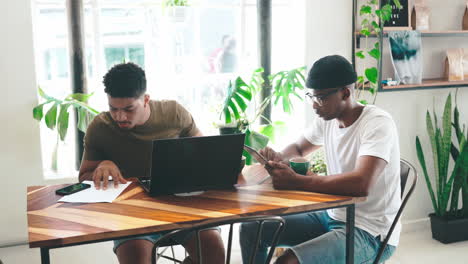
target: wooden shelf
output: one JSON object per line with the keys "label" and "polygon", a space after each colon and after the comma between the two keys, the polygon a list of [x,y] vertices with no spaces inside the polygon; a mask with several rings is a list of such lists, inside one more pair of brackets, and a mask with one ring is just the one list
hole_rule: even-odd
{"label": "wooden shelf", "polygon": [[[424,37],[442,37],[461,36],[468,36],[468,30],[449,30],[445,31],[421,31],[421,36]],[[366,37],[358,31],[359,32],[356,32],[357,37],[361,38]],[[372,33],[369,37],[370,37],[374,38],[378,36],[376,33]],[[388,31],[384,31],[384,37],[388,37]]]}
{"label": "wooden shelf", "polygon": [[399,90],[413,89],[417,88],[424,89],[438,88],[451,87],[464,87],[464,86],[468,87],[468,80],[460,81],[449,81],[445,78],[435,78],[433,79],[423,79],[422,83],[420,84],[398,85],[392,86],[382,85],[382,91]]}

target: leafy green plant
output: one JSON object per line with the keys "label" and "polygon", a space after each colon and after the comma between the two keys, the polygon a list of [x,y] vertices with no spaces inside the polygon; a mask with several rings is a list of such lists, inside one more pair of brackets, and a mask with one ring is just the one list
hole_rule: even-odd
{"label": "leafy green plant", "polygon": [[[40,88],[38,88],[38,94],[46,101],[33,108],[33,118],[39,121],[44,119],[46,126],[53,131],[56,127],[59,136],[62,141],[65,140],[69,125],[69,112],[70,107],[74,108],[78,114],[77,126],[81,131],[85,132],[88,125],[99,112],[91,107],[86,103],[91,94],[74,93],[69,95],[62,100],[53,97],[48,95]],[[44,116],[44,108],[45,106],[49,107]]]}
{"label": "leafy green plant", "polygon": [[186,0],[168,0],[164,2],[163,1],[164,6],[188,6],[188,2],[190,1]]}
{"label": "leafy green plant", "polygon": [[[281,133],[285,128],[284,122],[277,121],[273,122],[262,115],[264,108],[272,101],[274,105],[278,105],[281,101],[283,111],[290,114],[293,110],[293,104],[290,97],[294,96],[302,100],[302,97],[298,94],[298,90],[303,90],[305,87],[305,76],[304,78],[305,66],[287,71],[281,71],[269,76],[272,87],[272,91],[269,97],[265,98],[262,102],[257,102],[257,96],[261,89],[263,81],[261,75],[264,69],[260,68],[254,71],[249,82],[244,81],[240,76],[233,81],[229,83],[228,90],[222,109],[220,117],[224,119],[226,125],[233,123],[237,126],[237,132],[244,132],[246,136],[245,144],[258,149],[265,147],[270,140],[274,140],[277,134]],[[251,126],[260,118],[267,120],[267,124],[262,126],[255,132]],[[246,157],[246,164],[252,164],[252,158],[247,152],[243,152]],[[254,111],[249,111],[252,107]]]}
{"label": "leafy green plant", "polygon": [[311,153],[310,158],[310,170],[314,173],[321,175],[326,175],[327,173],[327,166],[325,160],[325,156],[323,148],[320,149]]}
{"label": "leafy green plant", "polygon": [[[426,114],[426,126],[431,145],[434,168],[434,185],[432,183],[427,170],[424,153],[418,135],[416,138],[416,148],[419,161],[421,165],[436,216],[445,217],[468,217],[468,148],[466,143],[465,126],[461,130],[460,125],[458,108],[455,106],[453,117],[454,121],[452,123],[452,105],[451,94],[449,94],[446,100],[442,120],[441,127],[438,127],[438,123],[437,116],[434,110],[433,119],[428,110]],[[452,142],[452,126],[455,131],[457,142]],[[462,195],[462,208],[458,210],[460,191]],[[450,172],[450,155],[454,164]]]}
{"label": "leafy green plant", "polygon": [[[364,4],[360,6],[359,15],[362,17],[360,34],[364,36],[365,40],[365,45],[363,49],[355,53],[356,57],[360,59],[364,59],[367,57],[373,58],[378,63],[381,57],[381,46],[383,44],[378,41],[371,47],[368,43],[368,39],[371,34],[382,34],[384,22],[390,20],[392,12],[391,4],[388,2],[393,1],[398,8],[402,8],[399,0],[390,0],[379,9],[379,0],[367,0]],[[363,74],[358,76],[357,85],[357,98],[361,98],[363,90],[368,90],[373,98],[373,103],[374,105],[377,95],[378,89],[379,71],[377,67],[373,66],[365,68]],[[368,103],[366,99],[361,99],[360,102],[364,104]]]}

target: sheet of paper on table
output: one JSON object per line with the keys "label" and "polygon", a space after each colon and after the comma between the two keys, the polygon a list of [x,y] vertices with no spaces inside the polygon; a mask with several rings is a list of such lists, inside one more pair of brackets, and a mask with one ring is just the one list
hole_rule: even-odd
{"label": "sheet of paper on table", "polygon": [[91,186],[90,188],[62,197],[58,202],[83,203],[92,203],[107,202],[109,203],[113,201],[129,186],[131,182],[127,182],[126,184],[119,184],[117,188],[114,187],[114,182],[110,181],[107,189],[105,190],[102,189],[96,190],[95,186],[93,181],[83,181],[83,183],[90,184]]}

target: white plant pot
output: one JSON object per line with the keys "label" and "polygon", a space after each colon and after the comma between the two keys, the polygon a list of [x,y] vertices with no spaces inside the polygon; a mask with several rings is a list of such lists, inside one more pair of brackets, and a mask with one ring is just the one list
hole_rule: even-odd
{"label": "white plant pot", "polygon": [[172,6],[170,7],[166,7],[165,14],[169,21],[177,23],[183,23],[187,22],[189,17],[191,8],[190,7],[182,6]]}

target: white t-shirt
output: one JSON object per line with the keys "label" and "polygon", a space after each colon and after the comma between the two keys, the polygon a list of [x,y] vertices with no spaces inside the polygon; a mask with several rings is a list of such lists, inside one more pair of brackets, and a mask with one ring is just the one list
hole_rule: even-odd
{"label": "white t-shirt", "polygon": [[[350,127],[340,128],[337,119],[327,121],[317,117],[312,124],[306,131],[304,136],[312,145],[324,145],[328,175],[332,175],[352,171],[359,156],[373,156],[385,160],[387,164],[372,186],[366,201],[356,204],[355,215],[355,225],[375,236],[380,235],[383,241],[401,204],[400,189],[400,154],[397,130],[392,117],[386,112],[376,106],[365,106],[360,116]],[[328,210],[329,216],[333,219],[346,222],[346,208]],[[402,224],[398,222],[388,243],[397,247]]]}

